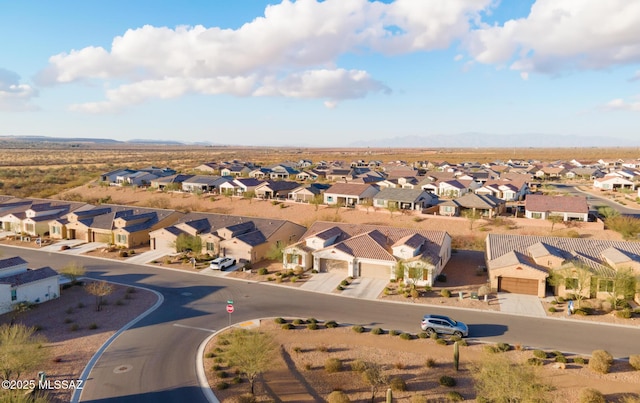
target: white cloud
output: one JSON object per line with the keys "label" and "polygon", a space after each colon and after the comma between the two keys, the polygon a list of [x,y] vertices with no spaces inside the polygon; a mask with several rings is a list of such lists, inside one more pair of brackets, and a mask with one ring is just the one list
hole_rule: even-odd
{"label": "white cloud", "polygon": [[527,72],[521,72],[520,75],[522,79],[526,81],[527,80],[529,79],[529,73]]}
{"label": "white cloud", "polygon": [[0,68],[0,110],[10,110],[15,111],[36,109],[30,102],[32,98],[36,97],[38,93],[34,88],[29,85],[20,83],[20,76],[12,71]]}
{"label": "white cloud", "polygon": [[[346,53],[377,52],[389,55],[446,48],[455,40],[462,38],[468,32],[471,23],[479,18],[479,13],[491,5],[491,0],[432,0],[428,1],[398,0],[388,4],[366,0],[284,0],[281,4],[267,6],[263,16],[234,29],[198,26],[183,26],[175,28],[146,26],[130,30],[112,40],[111,49],[89,47],[51,56],[48,67],[39,74],[39,82],[47,85],[110,79],[126,82],[122,87],[106,92],[106,101],[73,106],[74,110],[113,110],[154,98],[176,97],[191,92],[210,94],[229,93],[241,96],[264,95],[335,100],[365,97],[367,93],[387,89],[362,70],[345,70],[334,67],[340,56]],[[346,87],[338,89],[337,82]],[[253,89],[246,87],[251,82]]]}
{"label": "white cloud", "polygon": [[606,104],[605,109],[612,110],[622,110],[640,112],[640,101],[630,101],[628,102],[622,99],[618,98],[611,101]]}
{"label": "white cloud", "polygon": [[635,63],[640,62],[640,2],[624,0],[537,0],[533,5],[529,15],[525,18],[507,21],[501,26],[484,27],[472,32],[465,43],[470,53],[477,61],[488,64],[507,65],[515,70],[527,72],[555,73],[563,70],[584,69],[601,69],[616,65]]}

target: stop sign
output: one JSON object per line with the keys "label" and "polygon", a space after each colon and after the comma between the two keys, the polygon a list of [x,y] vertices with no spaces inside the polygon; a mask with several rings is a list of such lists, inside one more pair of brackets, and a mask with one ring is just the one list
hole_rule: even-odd
{"label": "stop sign", "polygon": [[232,304],[228,304],[226,307],[226,311],[229,313],[233,313],[234,311],[234,306]]}

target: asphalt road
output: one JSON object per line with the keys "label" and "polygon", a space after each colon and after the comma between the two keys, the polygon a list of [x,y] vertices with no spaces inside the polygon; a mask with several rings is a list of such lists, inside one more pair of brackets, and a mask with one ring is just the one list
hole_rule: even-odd
{"label": "asphalt road", "polygon": [[640,329],[563,320],[525,317],[492,312],[463,310],[437,307],[429,308],[412,304],[369,301],[315,293],[267,284],[259,284],[105,260],[5,247],[0,247],[3,256],[20,255],[34,267],[47,265],[60,269],[66,262],[77,261],[86,267],[88,276],[150,288],[163,294],[164,302],[160,307],[117,338],[104,353],[93,368],[81,396],[82,401],[123,401],[140,402],[173,401],[206,402],[205,398],[196,381],[195,364],[198,345],[213,332],[229,325],[229,316],[225,309],[228,299],[234,300],[235,312],[230,316],[233,324],[257,318],[279,316],[321,319],[418,333],[420,319],[426,311],[448,315],[469,324],[471,338],[487,342],[505,342],[533,347],[585,354],[589,354],[596,349],[605,349],[619,359],[639,352]]}

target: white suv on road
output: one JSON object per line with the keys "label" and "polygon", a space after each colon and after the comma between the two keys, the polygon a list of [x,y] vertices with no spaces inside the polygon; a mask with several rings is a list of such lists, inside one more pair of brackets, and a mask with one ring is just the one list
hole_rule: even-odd
{"label": "white suv on road", "polygon": [[236,262],[235,259],[228,257],[220,257],[215,259],[210,262],[210,269],[215,270],[223,270],[230,267],[234,266]]}

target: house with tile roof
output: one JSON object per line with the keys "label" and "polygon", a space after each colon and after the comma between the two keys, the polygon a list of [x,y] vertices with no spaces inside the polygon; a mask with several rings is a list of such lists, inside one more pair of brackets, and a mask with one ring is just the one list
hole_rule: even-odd
{"label": "house with tile roof", "polygon": [[186,192],[208,192],[217,193],[221,184],[232,180],[233,178],[221,176],[213,175],[195,175],[191,177],[182,181],[182,190]]}
{"label": "house with tile roof", "polygon": [[264,199],[287,199],[290,192],[299,187],[300,185],[299,183],[291,181],[280,180],[276,181],[272,180],[268,180],[255,187],[255,191],[256,197]]}
{"label": "house with tile roof", "polygon": [[376,186],[368,184],[350,183],[336,183],[324,192],[324,204],[331,205],[338,205],[346,207],[353,207],[356,205],[370,202],[373,203],[373,199],[379,190]]}
{"label": "house with tile roof", "polygon": [[453,200],[448,200],[438,204],[439,215],[448,216],[457,216],[464,215],[468,213],[476,217],[491,218],[504,213],[506,209],[506,202],[492,195],[484,194],[468,193]]}
{"label": "house with tile roof", "polygon": [[238,196],[244,195],[248,193],[255,193],[256,187],[264,183],[265,181],[259,179],[253,178],[237,178],[233,180],[224,183],[219,186],[220,192],[222,194],[230,194]]}
{"label": "house with tile roof", "polygon": [[552,216],[558,216],[562,217],[562,221],[581,221],[588,222],[589,207],[585,196],[554,196],[535,194],[529,194],[525,200],[525,217],[532,219],[547,219]]}
{"label": "house with tile roof", "polygon": [[83,209],[92,207],[86,203],[76,202],[54,201],[43,199],[22,199],[0,204],[0,227],[5,231],[16,233],[23,233],[33,236],[44,236],[49,230],[49,221],[62,217],[66,214],[77,209]]}
{"label": "house with tile roof", "polygon": [[260,218],[208,213],[188,213],[173,225],[158,229],[150,232],[151,244],[151,249],[171,249],[175,251],[176,241],[181,234],[185,236],[197,237],[201,238],[202,248],[200,253],[215,256],[230,256],[241,262],[257,262],[263,260],[272,248],[281,248],[296,242],[305,231],[305,227],[286,220]]}
{"label": "house with tile roof", "polygon": [[30,269],[27,262],[19,256],[0,259],[0,314],[12,311],[15,305],[23,302],[38,304],[50,300],[58,298],[60,294],[59,277],[58,273],[50,267],[44,267],[36,269]]}
{"label": "house with tile roof", "polygon": [[318,198],[322,199],[322,194],[331,186],[327,184],[314,183],[309,185],[303,185],[296,188],[291,191],[288,196],[289,199],[294,201],[308,203]]}
{"label": "house with tile roof", "polygon": [[451,237],[445,232],[371,225],[365,225],[325,222],[315,222],[305,233],[298,242],[285,248],[283,255],[283,266],[288,269],[316,270],[320,272],[340,273],[347,277],[378,278],[388,280],[396,279],[399,264],[407,270],[411,267],[418,267],[422,269],[422,278],[417,280],[417,285],[431,285],[449,260],[451,255]]}
{"label": "house with tile roof", "polygon": [[613,174],[608,174],[603,177],[594,179],[593,188],[604,191],[616,191],[624,189],[633,190],[635,189],[635,183],[629,179]]}
{"label": "house with tile roof", "polygon": [[373,206],[381,208],[396,208],[402,210],[421,210],[438,203],[438,198],[432,194],[420,188],[415,189],[403,188],[383,188],[373,197]]}
{"label": "house with tile roof", "polygon": [[[612,278],[617,270],[630,269],[635,276],[640,276],[640,243],[634,242],[603,240],[583,238],[572,238],[537,236],[497,234],[488,234],[486,241],[486,260],[491,288],[500,292],[508,292],[533,295],[544,298],[548,291],[556,295],[565,296],[576,293],[576,281],[572,281],[571,273],[578,277],[577,270],[587,270],[590,284],[582,290],[583,296],[590,298],[609,299],[612,295]],[[566,279],[571,279],[555,286],[546,281],[554,271],[561,271]]]}

